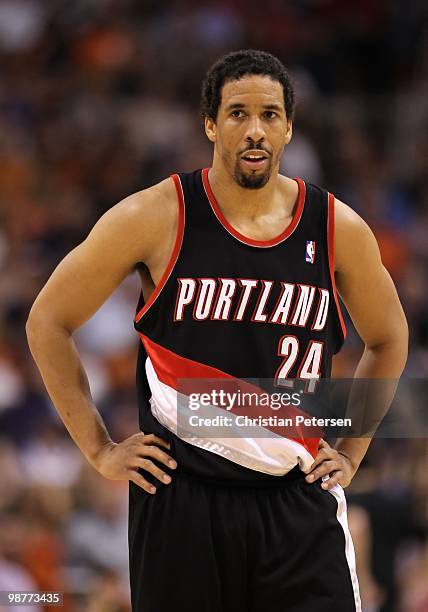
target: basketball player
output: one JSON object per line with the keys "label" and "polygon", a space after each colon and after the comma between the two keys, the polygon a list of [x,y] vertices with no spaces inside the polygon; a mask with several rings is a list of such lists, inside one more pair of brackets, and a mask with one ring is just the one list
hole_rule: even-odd
{"label": "basketball player", "polygon": [[[201,92],[206,134],[214,149],[212,167],[174,175],[114,205],[97,222],[85,240],[62,260],[33,304],[27,324],[29,344],[51,398],[73,439],[91,464],[106,478],[129,480],[129,543],[132,608],[134,612],[321,612],[361,610],[354,551],[347,525],[344,487],[349,485],[368,447],[368,439],[337,439],[334,448],[322,439],[294,440],[281,436],[223,439],[180,436],[177,424],[177,379],[215,379],[272,378],[280,384],[289,379],[329,378],[333,354],[340,350],[346,331],[338,300],[339,293],[365,345],[355,376],[400,378],[407,357],[407,324],[393,282],[383,266],[375,238],[367,225],[352,209],[318,186],[278,174],[283,149],[291,141],[294,106],[293,88],[285,68],[277,58],[263,51],[247,50],[224,55],[207,73]],[[112,441],[92,400],[87,379],[72,337],[134,269],[141,275],[142,292],[133,324],[140,338],[137,373],[140,431],[123,441]]]}

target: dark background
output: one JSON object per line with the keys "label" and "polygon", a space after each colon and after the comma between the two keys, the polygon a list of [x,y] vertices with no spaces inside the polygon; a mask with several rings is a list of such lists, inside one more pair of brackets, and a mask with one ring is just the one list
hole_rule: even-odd
{"label": "dark background", "polygon": [[[378,239],[384,263],[396,283],[410,325],[410,353],[405,376],[425,378],[428,372],[427,277],[428,182],[427,178],[428,70],[427,3],[423,0],[343,0],[175,2],[116,0],[0,0],[0,589],[59,589],[66,592],[65,611],[129,611],[127,551],[127,483],[104,480],[85,462],[56,415],[29,353],[24,328],[31,304],[59,261],[82,240],[102,213],[129,194],[158,182],[172,172],[193,170],[211,164],[212,149],[202,130],[198,110],[201,81],[210,64],[227,51],[252,47],[275,53],[285,64],[296,81],[298,101],[293,140],[285,153],[281,172],[320,184],[351,206],[370,224]],[[375,440],[348,492],[350,526],[355,541],[364,612],[424,612],[428,610],[427,482],[427,440]],[[91,320],[76,333],[76,342],[91,384],[92,394],[115,440],[138,430],[134,378],[137,339],[131,323],[140,290],[136,275],[130,276]],[[347,318],[349,338],[334,363],[335,376],[351,376],[363,348]]]}

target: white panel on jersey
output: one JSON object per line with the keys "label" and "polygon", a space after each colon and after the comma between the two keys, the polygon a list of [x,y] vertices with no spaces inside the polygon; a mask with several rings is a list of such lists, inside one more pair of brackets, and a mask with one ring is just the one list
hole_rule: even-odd
{"label": "white panel on jersey", "polygon": [[[180,432],[178,430],[178,401],[180,401],[180,410],[184,420],[194,414],[188,407],[189,401],[171,387],[159,380],[149,356],[147,357],[145,367],[148,380],[152,394],[150,402],[152,413],[159,422],[186,442],[214,453],[245,467],[271,475],[284,475],[297,465],[303,470],[309,468],[314,460],[308,450],[301,444],[292,440],[279,435],[265,428],[254,426],[255,433],[259,433],[260,437],[242,437],[242,428],[235,423],[230,427],[231,431],[236,432],[236,437],[219,438],[211,437],[202,438],[194,435],[193,431],[188,431],[185,436],[180,435],[182,427],[180,422]],[[204,415],[211,418],[224,415],[226,410],[213,406],[204,406]],[[235,420],[235,414],[227,413],[230,418]]]}

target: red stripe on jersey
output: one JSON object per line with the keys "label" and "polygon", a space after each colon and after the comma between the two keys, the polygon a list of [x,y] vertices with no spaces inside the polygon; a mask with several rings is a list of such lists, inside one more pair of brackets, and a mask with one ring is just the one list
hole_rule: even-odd
{"label": "red stripe on jersey", "polygon": [[[178,390],[178,380],[183,379],[195,379],[195,391],[200,392],[206,392],[209,387],[209,379],[221,379],[225,381],[236,382],[236,388],[247,393],[255,393],[259,396],[267,393],[263,389],[211,366],[183,357],[154,342],[142,333],[138,332],[141,340],[155,370],[157,376],[160,381],[173,389]],[[304,446],[315,458],[317,454],[321,430],[311,426],[310,432],[319,432],[319,437],[313,438],[284,436]],[[309,415],[298,409],[293,405],[285,416],[299,416],[309,417]],[[277,427],[268,425],[264,428],[274,432],[279,432]],[[234,408],[230,411],[234,414],[242,414],[239,409]],[[202,384],[198,384],[198,378]]]}
{"label": "red stripe on jersey", "polygon": [[335,272],[334,255],[334,195],[330,193],[328,195],[328,254],[330,274],[333,290],[334,299],[335,301],[344,339],[346,338],[347,333],[338,298],[334,272]]}
{"label": "red stripe on jersey", "polygon": [[138,332],[145,349],[152,362],[159,380],[177,391],[177,380],[182,379],[189,379],[193,378],[198,379],[226,379],[235,380],[233,376],[213,367],[183,357],[154,342],[142,333]]}

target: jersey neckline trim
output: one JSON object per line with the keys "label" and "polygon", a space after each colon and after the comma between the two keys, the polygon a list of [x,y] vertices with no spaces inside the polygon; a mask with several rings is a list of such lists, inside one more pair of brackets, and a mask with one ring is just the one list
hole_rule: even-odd
{"label": "jersey neckline trim", "polygon": [[203,186],[208,200],[214,213],[218,220],[228,232],[230,234],[239,241],[248,245],[261,248],[265,248],[275,246],[287,239],[294,231],[297,227],[302,216],[303,211],[306,199],[306,186],[304,181],[299,178],[292,178],[298,183],[298,195],[296,208],[291,223],[277,236],[269,240],[263,241],[250,238],[241,233],[237,230],[227,221],[220,208],[210,185],[208,175],[210,168],[208,167],[202,169],[201,173]]}

